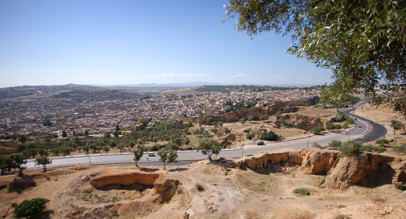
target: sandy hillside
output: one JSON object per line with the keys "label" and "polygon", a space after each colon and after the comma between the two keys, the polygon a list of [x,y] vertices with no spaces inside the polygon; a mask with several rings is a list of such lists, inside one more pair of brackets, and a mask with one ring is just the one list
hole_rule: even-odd
{"label": "sandy hillside", "polygon": [[[254,170],[248,169],[231,168],[206,161],[179,167],[173,166],[164,171],[161,167],[143,167],[142,171],[134,166],[108,167],[99,167],[95,166],[78,168],[54,169],[47,174],[41,173],[39,169],[33,170],[26,170],[26,174],[34,176],[37,186],[26,189],[22,193],[1,191],[1,212],[3,216],[12,202],[20,203],[22,200],[37,197],[43,197],[51,200],[47,207],[52,218],[98,218],[102,217],[111,218],[286,218],[402,218],[406,213],[406,193],[396,189],[391,183],[373,187],[351,186],[347,189],[339,190],[328,189],[321,185],[326,176],[320,175],[309,175],[299,171],[299,166],[292,165],[282,166],[277,165],[271,168]],[[106,175],[140,174],[159,174],[160,188],[132,184],[128,186],[122,186],[114,185],[114,178],[104,179]],[[293,190],[301,188],[307,189],[311,195],[296,195]],[[1,181],[11,180],[14,175],[0,176]],[[105,184],[100,188],[94,187],[96,179]],[[111,186],[104,186],[107,182],[113,183]],[[122,177],[120,182],[129,180]],[[198,191],[198,184],[202,189]]]}

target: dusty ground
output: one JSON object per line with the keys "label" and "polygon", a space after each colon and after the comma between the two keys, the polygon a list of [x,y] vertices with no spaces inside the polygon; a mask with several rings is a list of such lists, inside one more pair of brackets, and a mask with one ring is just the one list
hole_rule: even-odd
{"label": "dusty ground", "polygon": [[[152,188],[128,187],[111,187],[104,189],[96,189],[91,186],[88,179],[97,174],[104,167],[96,166],[86,166],[61,169],[52,169],[46,174],[41,173],[39,169],[31,170],[24,170],[26,174],[34,176],[38,186],[26,189],[22,193],[8,192],[4,189],[0,191],[0,212],[3,216],[12,202],[19,203],[23,200],[38,197],[46,198],[52,200],[48,205],[52,218],[77,217],[90,209],[116,203],[124,203],[116,218],[182,218],[186,215],[192,218],[347,218],[403,218],[406,213],[406,193],[396,189],[392,184],[371,188],[353,186],[345,190],[328,190],[319,185],[325,177],[321,175],[305,175],[299,172],[297,167],[285,167],[282,172],[271,172],[267,170],[256,171],[227,168],[205,161],[186,166],[170,167],[165,171],[158,167],[151,167],[143,170],[163,174],[166,179],[176,179],[181,182],[178,191],[168,203],[159,204],[156,200],[156,194]],[[305,188],[311,192],[309,196],[296,195],[293,191],[298,188]],[[14,175],[0,176],[0,181],[11,181]],[[130,170],[138,168],[132,166],[122,166],[120,170],[126,169]],[[203,186],[204,191],[198,191],[196,184]],[[7,218],[11,218],[10,212]]]}

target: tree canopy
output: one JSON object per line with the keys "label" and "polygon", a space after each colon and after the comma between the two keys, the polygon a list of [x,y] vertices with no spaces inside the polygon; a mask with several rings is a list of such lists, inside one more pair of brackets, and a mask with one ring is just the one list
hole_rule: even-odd
{"label": "tree canopy", "polygon": [[209,138],[205,138],[199,141],[199,143],[198,150],[202,150],[200,151],[205,155],[207,155],[210,161],[212,161],[212,157],[214,154],[217,155],[219,154],[222,148],[219,143],[219,142],[213,139]]}
{"label": "tree canopy", "polygon": [[273,31],[287,35],[291,35],[292,43],[287,52],[307,59],[319,66],[332,69],[337,83],[351,91],[361,87],[367,93],[375,97],[377,87],[381,85],[388,90],[397,90],[406,84],[406,1],[388,0],[327,0],[323,1],[309,0],[231,0],[226,8],[227,19],[237,18],[236,28],[240,31],[246,31],[250,37],[266,31]]}

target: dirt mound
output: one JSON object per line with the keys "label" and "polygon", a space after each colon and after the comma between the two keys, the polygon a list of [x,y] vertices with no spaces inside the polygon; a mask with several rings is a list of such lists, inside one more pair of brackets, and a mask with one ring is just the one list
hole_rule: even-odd
{"label": "dirt mound", "polygon": [[337,151],[324,150],[320,150],[312,148],[302,152],[303,160],[300,170],[305,173],[308,174],[327,174],[327,172],[331,169],[338,158],[339,152]]}
{"label": "dirt mound", "polygon": [[376,154],[366,153],[357,156],[349,157],[344,157],[338,160],[337,164],[332,170],[330,174],[326,179],[326,185],[328,188],[339,189],[343,189],[348,187],[352,184],[372,185],[375,186],[384,184],[388,184],[392,183],[392,179],[395,172],[390,163],[395,159],[392,157]]}
{"label": "dirt mound", "polygon": [[105,168],[95,177],[90,180],[90,184],[94,187],[100,189],[107,186],[112,185],[116,185],[129,186],[133,184],[140,184],[146,186],[153,186],[155,182],[161,175],[160,173],[154,173],[142,172],[132,169],[112,168]]}

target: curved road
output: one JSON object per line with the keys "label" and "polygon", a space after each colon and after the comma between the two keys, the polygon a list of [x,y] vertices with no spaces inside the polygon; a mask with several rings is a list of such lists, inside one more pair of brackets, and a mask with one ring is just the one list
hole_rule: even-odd
{"label": "curved road", "polygon": [[[254,142],[245,142],[239,146],[239,149],[223,149],[219,155],[220,157],[233,158],[244,156],[248,154],[255,154],[261,152],[265,152],[273,149],[290,148],[303,148],[310,147],[316,144],[323,146],[327,146],[332,140],[338,140],[342,141],[355,140],[363,142],[367,142],[375,140],[382,137],[386,134],[386,130],[383,126],[364,118],[354,115],[350,113],[353,109],[363,104],[363,101],[351,108],[344,109],[341,111],[356,119],[353,127],[340,132],[326,132],[320,135],[310,135],[292,139],[288,139],[276,142],[271,142],[265,141],[265,145],[261,146],[257,146]],[[120,153],[118,154],[99,154],[58,157],[52,158],[52,164],[48,165],[50,167],[66,167],[81,164],[106,165],[113,165],[134,164],[133,159],[134,157],[132,153]],[[207,158],[208,157],[195,150],[189,150],[187,151],[178,151],[178,162],[172,165],[181,165],[186,164]],[[148,153],[144,153],[144,155],[138,163],[141,165],[162,165],[156,153],[153,153],[154,156],[149,156]],[[34,160],[27,160],[26,168],[39,168],[39,166],[35,166]]]}

